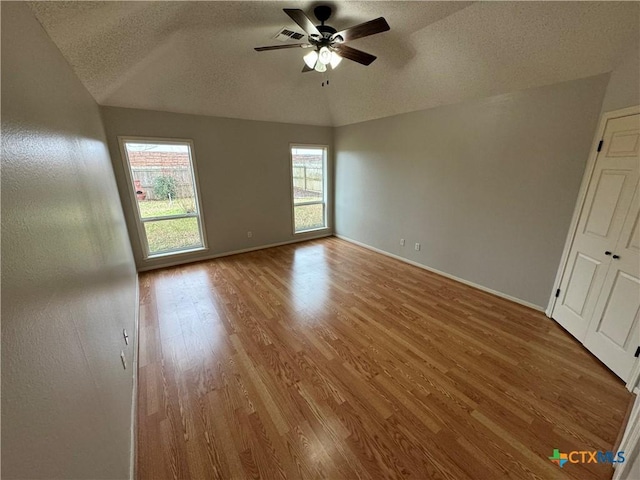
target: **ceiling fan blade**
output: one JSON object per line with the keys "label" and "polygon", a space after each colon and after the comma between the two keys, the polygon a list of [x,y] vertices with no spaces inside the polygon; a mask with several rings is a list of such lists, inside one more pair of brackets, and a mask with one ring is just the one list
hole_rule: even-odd
{"label": "ceiling fan blade", "polygon": [[312,45],[304,43],[298,43],[294,44],[289,44],[277,45],[258,47],[253,48],[257,51],[266,51],[283,49],[298,48],[308,48],[312,46]]}
{"label": "ceiling fan blade", "polygon": [[371,64],[377,57],[368,53],[352,48],[348,46],[339,44],[334,46],[334,48],[341,57],[348,59],[367,66]]}
{"label": "ceiling fan blade", "polygon": [[305,62],[303,69],[302,68],[302,73],[311,72],[309,71],[314,71],[314,69],[309,67]]}
{"label": "ceiling fan blade", "polygon": [[332,39],[340,41],[338,37],[342,37],[342,42],[346,42],[390,30],[390,27],[387,22],[382,16],[378,18],[349,28],[348,28],[333,35]]}
{"label": "ceiling fan blade", "polygon": [[303,10],[297,9],[283,9],[284,12],[297,24],[309,35],[315,35],[322,36],[321,32],[319,31],[313,23],[306,15]]}

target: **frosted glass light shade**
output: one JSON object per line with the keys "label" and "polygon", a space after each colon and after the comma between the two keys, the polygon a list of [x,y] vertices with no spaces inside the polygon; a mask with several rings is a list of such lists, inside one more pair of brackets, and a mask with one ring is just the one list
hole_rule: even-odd
{"label": "frosted glass light shade", "polygon": [[322,47],[319,52],[318,61],[325,65],[329,64],[331,60],[332,56],[332,52],[326,47]]}
{"label": "frosted glass light shade", "polygon": [[305,63],[309,68],[313,69],[316,65],[318,58],[318,54],[315,50],[310,52],[303,57]]}
{"label": "frosted glass light shade", "polygon": [[341,63],[342,57],[335,52],[331,52],[331,59],[330,64],[333,70],[334,69]]}
{"label": "frosted glass light shade", "polygon": [[327,66],[323,63],[320,61],[318,61],[315,66],[315,70],[318,72],[324,72],[327,70]]}

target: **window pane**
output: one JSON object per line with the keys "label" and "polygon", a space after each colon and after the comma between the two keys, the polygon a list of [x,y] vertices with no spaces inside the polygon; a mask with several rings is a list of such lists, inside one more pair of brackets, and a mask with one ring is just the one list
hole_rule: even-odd
{"label": "window pane", "polygon": [[133,179],[134,189],[142,218],[191,213],[196,213],[196,205],[189,147],[188,145],[161,144],[126,142],[127,155]]}
{"label": "window pane", "polygon": [[320,204],[294,206],[295,222],[295,231],[298,232],[311,229],[322,228],[325,226],[324,217],[324,204],[320,203]]}
{"label": "window pane", "polygon": [[[171,251],[175,253],[185,250],[204,247],[195,181],[193,158],[190,143],[170,140],[149,141],[132,139],[123,142],[126,159],[131,175],[131,182],[148,247],[147,256]],[[169,219],[166,217],[186,217]]]}
{"label": "window pane", "polygon": [[202,247],[202,243],[197,218],[194,217],[190,218],[185,218],[166,220],[145,222],[144,225],[150,254],[158,253],[171,250],[184,249]]}
{"label": "window pane", "polygon": [[292,158],[293,194],[294,204],[312,201],[324,201],[324,148],[306,148],[294,147],[292,150]]}

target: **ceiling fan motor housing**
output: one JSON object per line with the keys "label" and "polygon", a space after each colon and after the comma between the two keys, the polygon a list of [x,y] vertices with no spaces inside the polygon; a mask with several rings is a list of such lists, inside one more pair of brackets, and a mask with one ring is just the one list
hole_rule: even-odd
{"label": "ceiling fan motor housing", "polygon": [[338,31],[336,29],[330,26],[326,25],[318,25],[316,28],[325,36],[334,34]]}
{"label": "ceiling fan motor housing", "polygon": [[316,28],[322,33],[322,37],[315,35],[310,35],[308,38],[310,43],[315,46],[319,48],[326,46],[331,46],[337,41],[341,41],[341,37],[334,37],[335,32],[336,34],[336,29],[332,27],[324,25],[320,25]]}
{"label": "ceiling fan motor housing", "polygon": [[314,15],[321,24],[316,26],[317,30],[322,34],[321,38],[317,35],[309,35],[309,41],[311,43],[319,48],[326,46],[330,46],[336,39],[332,39],[332,37],[337,31],[336,29],[323,23],[330,18],[332,11],[331,7],[322,5],[314,8]]}

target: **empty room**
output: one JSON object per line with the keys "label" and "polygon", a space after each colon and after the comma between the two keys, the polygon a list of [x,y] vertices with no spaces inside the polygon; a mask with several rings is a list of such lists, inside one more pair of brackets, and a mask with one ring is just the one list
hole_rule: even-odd
{"label": "empty room", "polygon": [[640,480],[640,2],[286,1],[1,1],[1,210],[2,240],[1,475],[3,479],[245,479]]}

